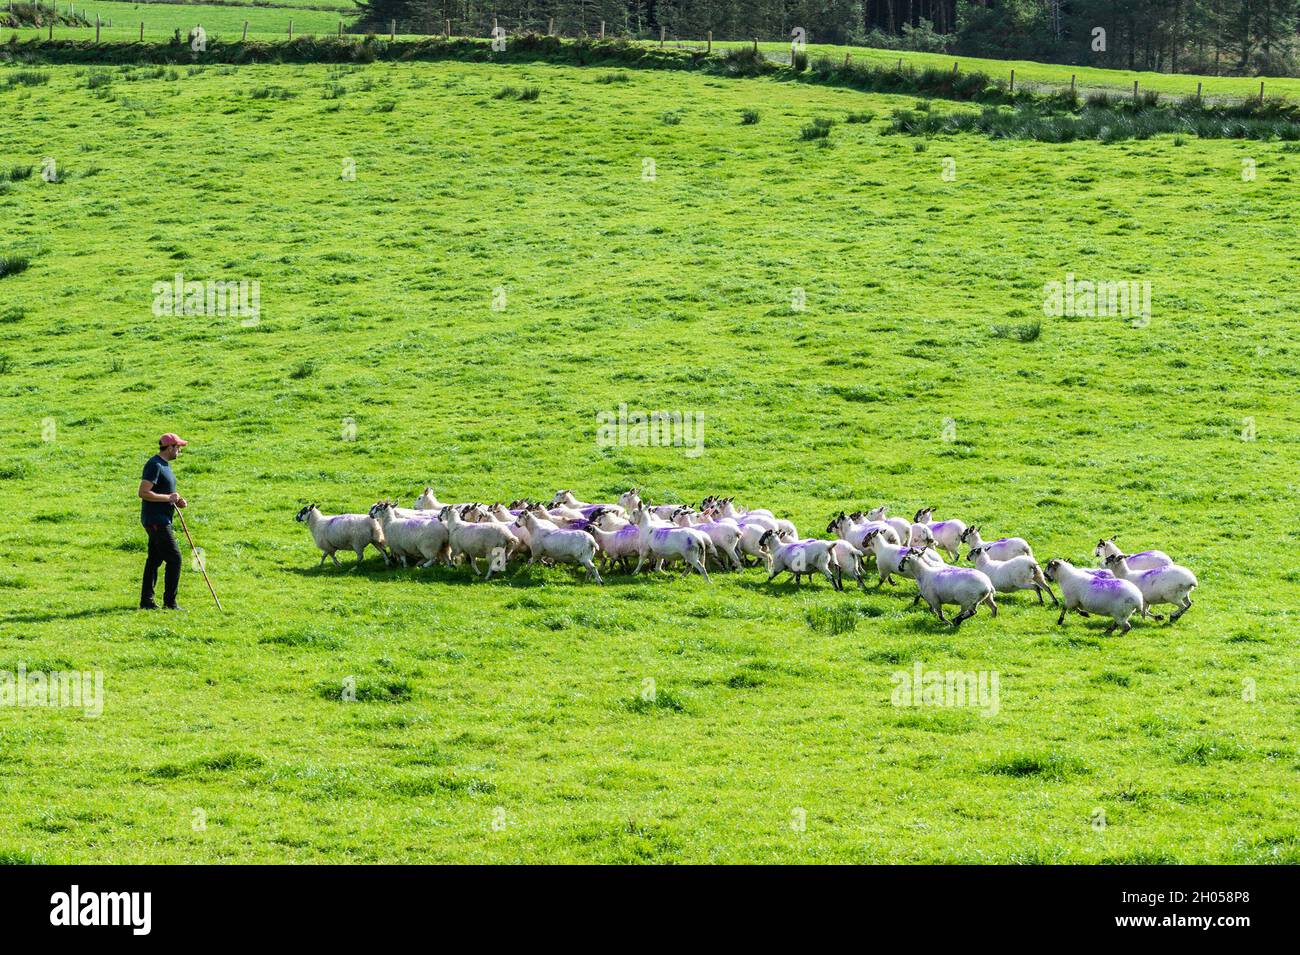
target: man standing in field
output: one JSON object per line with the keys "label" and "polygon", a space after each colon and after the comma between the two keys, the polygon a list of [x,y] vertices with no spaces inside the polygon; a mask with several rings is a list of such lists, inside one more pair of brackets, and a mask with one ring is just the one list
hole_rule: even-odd
{"label": "man standing in field", "polygon": [[176,492],[176,480],[170,465],[188,443],[170,431],[159,438],[160,451],[146,462],[138,492],[141,501],[141,521],[148,535],[148,551],[144,571],[140,602],[140,609],[157,609],[154,597],[158,566],[165,564],[163,607],[179,611],[176,601],[181,569],[181,553],[172,528],[173,507],[184,508],[188,502]]}

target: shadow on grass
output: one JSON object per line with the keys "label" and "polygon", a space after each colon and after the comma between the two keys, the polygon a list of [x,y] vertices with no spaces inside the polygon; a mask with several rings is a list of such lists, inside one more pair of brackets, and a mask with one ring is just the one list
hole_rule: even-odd
{"label": "shadow on grass", "polygon": [[138,612],[139,608],[134,605],[114,605],[67,612],[54,611],[43,613],[20,614],[9,616],[5,620],[15,623],[36,623],[49,622],[57,620],[74,620],[108,616],[118,614],[132,614]]}

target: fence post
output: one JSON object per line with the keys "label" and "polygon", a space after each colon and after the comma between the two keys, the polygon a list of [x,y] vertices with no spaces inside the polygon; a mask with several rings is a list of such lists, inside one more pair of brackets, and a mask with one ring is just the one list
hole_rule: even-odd
{"label": "fence post", "polygon": [[288,22],[288,38],[291,42],[293,38],[293,22],[291,18]]}
{"label": "fence post", "polygon": [[548,19],[547,35],[550,36],[554,34],[554,17]]}
{"label": "fence post", "polygon": [[1135,104],[1138,100],[1139,90],[1139,82],[1135,79],[1133,86],[1133,100]]}
{"label": "fence post", "polygon": [[395,19],[390,19],[390,42],[395,41]]}
{"label": "fence post", "polygon": [[1260,87],[1259,99],[1261,106],[1264,101],[1264,81],[1261,80]]}
{"label": "fence post", "polygon": [[844,66],[847,67],[850,65],[851,55],[850,53],[846,53],[845,56]]}
{"label": "fence post", "polygon": [[451,36],[451,20],[447,19],[445,22],[445,37],[449,40]]}
{"label": "fence post", "polygon": [[246,19],[243,24],[242,42],[246,42],[249,23]]}
{"label": "fence post", "polygon": [[139,36],[140,42],[144,42],[144,33],[145,25],[143,20],[140,25],[140,32]]}
{"label": "fence post", "polygon": [[711,30],[707,32],[707,46],[706,53],[711,54],[712,45],[712,41],[713,35]]}
{"label": "fence post", "polygon": [[101,22],[99,14],[97,12],[96,17],[96,43],[100,43]]}
{"label": "fence post", "polygon": [[955,60],[952,73],[954,77],[958,75],[959,69],[959,64]]}
{"label": "fence post", "polygon": [[1014,94],[1015,90],[1015,71],[1013,68],[1010,73],[1010,85],[1009,89],[1010,93]]}
{"label": "fence post", "polygon": [[663,48],[665,39],[666,29],[662,24],[660,30],[660,48]]}
{"label": "fence post", "polygon": [[343,22],[344,21],[340,20],[338,26],[338,31],[337,35],[340,40],[343,35]]}
{"label": "fence post", "polygon": [[1198,102],[1202,97],[1202,82],[1198,81],[1197,92],[1196,97],[1197,95]]}
{"label": "fence post", "polygon": [[1074,99],[1076,92],[1076,75],[1072,73],[1071,82],[1071,98]]}
{"label": "fence post", "polygon": [[753,51],[758,54],[758,38],[754,36],[753,43]]}
{"label": "fence post", "polygon": [[600,23],[600,39],[604,40],[605,36],[605,29],[606,23],[603,19]]}
{"label": "fence post", "polygon": [[897,70],[901,72],[903,64],[903,61],[901,57],[898,60]]}

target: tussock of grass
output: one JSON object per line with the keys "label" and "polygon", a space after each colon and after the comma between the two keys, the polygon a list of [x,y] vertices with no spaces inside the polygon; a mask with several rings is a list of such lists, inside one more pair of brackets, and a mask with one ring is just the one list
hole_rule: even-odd
{"label": "tussock of grass", "polygon": [[315,688],[317,695],[324,699],[350,703],[381,702],[396,703],[405,702],[411,698],[412,692],[410,685],[405,679],[392,677],[367,677],[357,676],[355,680],[355,700],[349,700],[344,697],[345,690],[343,681],[325,681],[317,684]]}
{"label": "tussock of grass", "polygon": [[1031,776],[1044,779],[1061,780],[1087,772],[1086,767],[1075,757],[1054,752],[1018,754],[1002,757],[987,764],[983,769],[987,774],[1020,777]]}
{"label": "tussock of grass", "polygon": [[305,626],[265,636],[259,639],[260,644],[299,648],[320,649],[340,649],[345,643],[330,631],[313,626]]}
{"label": "tussock of grass", "polygon": [[813,630],[834,636],[854,631],[862,620],[880,616],[882,611],[871,605],[857,604],[853,605],[843,604],[812,607],[804,614],[808,624]]}
{"label": "tussock of grass", "polygon": [[0,278],[18,274],[25,271],[30,266],[30,261],[26,256],[14,255],[4,255],[0,257]]}
{"label": "tussock of grass", "polygon": [[1024,343],[1036,341],[1041,336],[1042,324],[1041,320],[1035,320],[1030,322],[1017,324],[995,324],[991,330],[995,338],[1010,339]]}
{"label": "tussock of grass", "polygon": [[32,70],[18,70],[6,76],[6,87],[23,86],[34,86],[47,84],[51,74]]}
{"label": "tussock of grass", "polygon": [[672,690],[664,688],[659,688],[647,699],[647,694],[639,693],[629,699],[622,700],[622,707],[633,713],[648,713],[660,710],[676,713],[685,713],[688,708],[687,701]]}
{"label": "tussock of grass", "polygon": [[535,86],[528,86],[520,88],[512,86],[506,86],[497,92],[493,98],[498,100],[535,101],[540,97],[541,89]]}

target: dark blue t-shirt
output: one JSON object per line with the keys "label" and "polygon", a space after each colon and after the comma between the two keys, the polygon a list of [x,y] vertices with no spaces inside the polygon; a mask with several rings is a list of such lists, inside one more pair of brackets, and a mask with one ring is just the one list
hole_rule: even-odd
{"label": "dark blue t-shirt", "polygon": [[[147,461],[142,474],[142,479],[153,483],[152,491],[161,494],[170,494],[176,491],[175,477],[169,463],[159,455],[155,455]],[[172,503],[142,500],[141,521],[143,525],[156,524],[168,524],[172,522],[173,507]]]}

